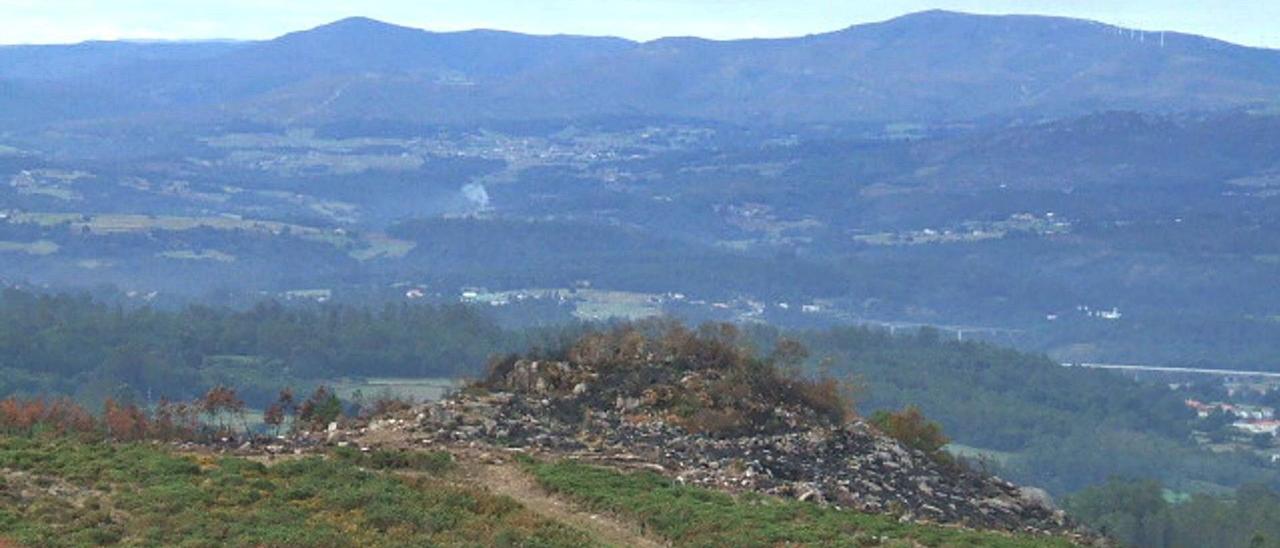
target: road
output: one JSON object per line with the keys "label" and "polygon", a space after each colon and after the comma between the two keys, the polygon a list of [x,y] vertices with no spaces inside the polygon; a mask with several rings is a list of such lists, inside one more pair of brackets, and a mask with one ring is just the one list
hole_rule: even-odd
{"label": "road", "polygon": [[1197,368],[1160,366],[1129,364],[1087,363],[1061,363],[1067,367],[1079,367],[1125,371],[1168,373],[1199,374],[1226,376],[1248,376],[1280,379],[1280,372]]}

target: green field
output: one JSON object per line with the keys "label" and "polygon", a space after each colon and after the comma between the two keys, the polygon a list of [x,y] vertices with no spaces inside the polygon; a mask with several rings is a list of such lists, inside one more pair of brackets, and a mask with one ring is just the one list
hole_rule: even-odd
{"label": "green field", "polygon": [[419,402],[439,400],[447,393],[460,385],[460,380],[448,378],[369,378],[367,379],[343,379],[332,382],[332,387],[337,395],[344,400],[351,400],[358,393],[365,398],[375,398],[387,395]]}
{"label": "green field", "polygon": [[166,258],[181,260],[228,262],[234,262],[237,258],[232,255],[215,250],[203,250],[199,251],[183,250],[181,251],[169,251],[158,254],[160,256]]}
{"label": "green field", "polygon": [[57,252],[61,248],[56,243],[46,240],[40,240],[32,242],[20,242],[0,241],[0,253],[9,252],[25,253],[31,255],[49,255]]}
{"label": "green field", "polygon": [[661,315],[662,311],[661,305],[654,301],[655,295],[650,294],[619,291],[587,290],[577,290],[574,295],[578,300],[574,314],[579,319],[594,320],[622,319],[633,320]]}
{"label": "green field", "polygon": [[[74,234],[87,233],[102,235],[140,233],[153,230],[172,231],[184,231],[202,228],[273,235],[288,235],[307,240],[331,245],[362,261],[386,257],[402,257],[416,246],[413,242],[395,239],[381,233],[370,233],[354,236],[342,229],[325,229],[276,221],[248,219],[235,216],[201,216],[197,217],[135,214],[83,214],[24,212],[12,214],[8,219],[9,223],[48,226],[66,225]],[[188,259],[197,258],[184,256],[171,258]],[[220,256],[198,258],[225,259]]]}

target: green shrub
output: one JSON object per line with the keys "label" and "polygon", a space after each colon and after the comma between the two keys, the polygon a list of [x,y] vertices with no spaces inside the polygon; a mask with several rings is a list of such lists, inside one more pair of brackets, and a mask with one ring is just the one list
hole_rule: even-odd
{"label": "green shrub", "polygon": [[351,447],[340,447],[334,449],[331,454],[338,460],[370,468],[381,470],[410,470],[435,474],[443,473],[452,469],[454,465],[453,457],[447,452],[441,451],[422,451],[379,449],[368,452],[364,452]]}

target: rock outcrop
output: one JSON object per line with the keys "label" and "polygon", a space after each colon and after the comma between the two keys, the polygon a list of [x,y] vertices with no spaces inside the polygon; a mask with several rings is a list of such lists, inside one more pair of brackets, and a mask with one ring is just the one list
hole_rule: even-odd
{"label": "rock outcrop", "polygon": [[660,375],[637,373],[653,382],[631,383],[605,382],[606,373],[568,362],[519,361],[488,382],[489,389],[473,387],[445,400],[424,405],[401,417],[371,422],[365,431],[397,430],[418,443],[492,446],[652,470],[684,483],[737,492],[751,491],[878,513],[894,513],[902,519],[946,523],[986,529],[1073,535],[1080,533],[1043,491],[1018,486],[904,446],[857,418],[834,424],[815,419],[813,413],[783,404],[773,408],[768,430],[727,435],[691,432],[664,401],[662,393],[679,392],[682,398],[698,394],[687,387],[704,383],[707,372]]}

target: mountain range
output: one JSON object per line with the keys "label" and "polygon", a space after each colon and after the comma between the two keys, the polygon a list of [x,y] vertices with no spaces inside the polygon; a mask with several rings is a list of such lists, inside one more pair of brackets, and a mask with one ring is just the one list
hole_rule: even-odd
{"label": "mountain range", "polygon": [[[114,284],[128,294],[235,300],[264,293],[292,298],[376,294],[379,298],[451,301],[494,289],[487,302],[591,285],[571,306],[552,299],[500,307],[518,321],[557,315],[671,314],[694,319],[762,321],[801,326],[867,321],[996,328],[981,331],[1064,360],[1183,363],[1273,368],[1280,339],[1280,293],[1266,292],[1280,272],[1280,52],[1171,32],[1143,32],[1081,20],[1036,16],[991,16],[932,11],[822,34],[782,39],[718,41],[684,37],[638,42],[609,37],[539,36],[488,30],[436,33],[356,17],[261,42],[117,42],[0,47],[0,283],[82,288]],[[1085,311],[1116,311],[1114,322]]]}
{"label": "mountain range", "polygon": [[695,38],[667,38],[644,42],[604,37],[531,35],[487,30],[435,33],[355,17],[266,41],[169,43],[98,42],[64,46],[9,46],[0,49],[0,121],[33,126],[145,114],[153,120],[242,120],[283,125],[378,119],[442,123],[606,116],[685,117],[742,124],[889,123],[944,123],[983,118],[1036,119],[1114,109],[1161,112],[1235,107],[1268,108],[1280,103],[1280,51],[1251,48],[1181,33],[1136,31],[1084,20],[1037,16],[990,16],[932,10],[828,33],[791,38],[718,41]]}

